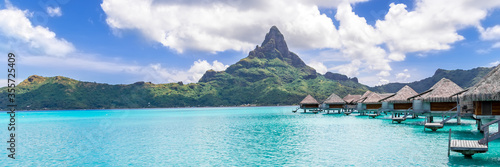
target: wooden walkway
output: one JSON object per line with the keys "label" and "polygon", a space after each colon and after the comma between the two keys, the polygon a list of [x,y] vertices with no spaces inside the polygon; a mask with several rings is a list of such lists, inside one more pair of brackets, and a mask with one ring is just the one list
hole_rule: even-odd
{"label": "wooden walkway", "polygon": [[477,140],[451,140],[450,145],[450,150],[456,152],[462,153],[464,156],[468,156],[469,157],[476,153],[484,153],[488,151],[488,146],[484,144],[479,144],[479,141]]}

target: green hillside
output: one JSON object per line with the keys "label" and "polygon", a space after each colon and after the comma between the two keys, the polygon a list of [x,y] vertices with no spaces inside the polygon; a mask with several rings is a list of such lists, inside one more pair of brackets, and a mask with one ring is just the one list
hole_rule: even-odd
{"label": "green hillside", "polygon": [[493,69],[493,67],[489,68],[483,67],[480,67],[469,70],[460,70],[462,69],[454,70],[450,70],[438,69],[432,77],[426,78],[422,80],[409,83],[391,83],[384,85],[370,88],[370,90],[377,92],[381,92],[394,93],[406,85],[408,85],[412,88],[417,92],[422,92],[427,90],[430,88],[442,78],[447,78],[454,82],[458,85],[463,88],[467,88],[472,86],[476,83],[480,81],[485,75]]}
{"label": "green hillside", "polygon": [[[358,83],[356,78],[350,79],[343,75],[330,73],[324,76],[319,74],[312,68],[308,66],[294,53],[289,51],[283,36],[276,27],[272,27],[261,46],[250,52],[249,56],[230,66],[224,71],[208,70],[198,83],[184,84],[180,83],[158,84],[139,82],[128,85],[112,85],[79,81],[64,77],[43,77],[34,75],[25,80],[17,86],[17,97],[18,109],[25,110],[54,109],[80,109],[166,107],[209,106],[234,106],[247,104],[264,105],[287,105],[296,104],[309,93],[321,101],[334,92],[342,97],[349,93],[360,94],[368,90],[367,86]],[[6,106],[6,88],[2,88],[0,98],[1,106]]]}
{"label": "green hillside", "polygon": [[[70,109],[149,108],[170,107],[208,106],[235,106],[251,104],[258,105],[290,105],[299,103],[309,93],[319,101],[326,99],[332,92],[342,97],[348,94],[361,94],[369,89],[376,92],[395,92],[407,84],[403,83],[394,83],[370,88],[358,82],[358,78],[349,78],[344,75],[329,72],[324,75],[319,74],[312,68],[306,65],[297,55],[289,50],[283,36],[276,27],[272,27],[261,45],[256,47],[247,57],[230,66],[224,71],[216,71],[210,70],[205,73],[198,83],[183,84],[181,83],[155,84],[143,82],[125,85],[112,85],[99,83],[79,81],[61,76],[51,77],[31,76],[16,86],[16,98],[19,110]],[[423,92],[444,77],[449,78],[463,88],[471,87],[492,69],[480,67],[470,70],[437,70],[433,76],[420,81],[406,83],[416,91]],[[7,88],[0,88],[0,105],[4,110],[7,103]]]}

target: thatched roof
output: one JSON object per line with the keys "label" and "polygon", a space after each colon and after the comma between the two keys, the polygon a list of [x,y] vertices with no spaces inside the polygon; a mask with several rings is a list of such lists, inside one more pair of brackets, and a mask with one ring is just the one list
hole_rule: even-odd
{"label": "thatched roof", "polygon": [[312,97],[311,95],[307,95],[300,103],[301,104],[319,104],[317,100]]}
{"label": "thatched roof", "polygon": [[355,102],[361,103],[365,100],[367,100],[365,99],[373,93],[374,92],[372,92],[368,90],[369,91],[367,91]]}
{"label": "thatched roof", "polygon": [[452,102],[456,101],[456,97],[452,96],[453,95],[459,92],[463,91],[463,89],[452,81],[448,79],[444,78],[443,78],[428,90],[415,96],[413,96],[407,99],[420,99],[424,101],[433,102]]}
{"label": "thatched roof", "polygon": [[344,104],[345,102],[344,100],[334,93],[333,93],[322,103],[329,104]]}
{"label": "thatched roof", "polygon": [[378,94],[382,97],[381,98],[385,99],[386,98],[391,97],[395,95],[395,93],[385,93],[383,94]]}
{"label": "thatched roof", "polygon": [[359,98],[361,98],[361,95],[353,95],[349,94],[343,98],[346,103],[356,103],[354,102],[358,101]]}
{"label": "thatched roof", "polygon": [[500,101],[500,65],[497,65],[493,70],[488,73],[485,77],[473,86],[469,88],[467,92],[465,92],[463,96],[464,100],[479,101]]}
{"label": "thatched roof", "polygon": [[385,101],[393,103],[409,103],[412,102],[407,99],[413,96],[418,95],[418,93],[412,89],[412,88],[407,85],[406,85],[397,92],[391,96],[389,96],[380,100],[381,101]]}

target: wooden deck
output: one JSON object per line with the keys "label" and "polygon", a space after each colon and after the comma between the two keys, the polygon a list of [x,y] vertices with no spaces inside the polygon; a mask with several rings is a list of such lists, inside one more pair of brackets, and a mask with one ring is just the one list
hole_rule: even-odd
{"label": "wooden deck", "polygon": [[424,129],[427,128],[432,130],[433,131],[437,131],[435,130],[439,129],[443,128],[444,125],[440,123],[426,123],[425,122]]}
{"label": "wooden deck", "polygon": [[479,141],[477,140],[451,140],[450,146],[450,150],[456,152],[462,153],[465,156],[469,156],[469,157],[476,153],[483,153],[488,151],[488,146],[484,144],[479,144]]}

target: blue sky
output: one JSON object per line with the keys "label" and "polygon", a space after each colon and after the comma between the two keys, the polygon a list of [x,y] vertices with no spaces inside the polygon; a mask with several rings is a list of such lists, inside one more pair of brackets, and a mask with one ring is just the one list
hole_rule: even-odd
{"label": "blue sky", "polygon": [[[223,70],[248,55],[249,51],[262,42],[270,27],[276,25],[284,35],[291,51],[295,52],[308,64],[321,73],[328,71],[345,74],[351,77],[358,77],[361,83],[372,86],[390,82],[411,82],[431,76],[436,69],[469,69],[477,67],[489,67],[498,64],[500,60],[500,2],[465,0],[420,0],[416,1],[396,0],[392,1],[380,0],[367,1],[363,0],[344,1],[340,0],[305,0],[273,1],[211,0],[207,1],[185,0],[146,0],[142,1],[112,0],[94,1],[59,0],[37,1],[0,1],[0,53],[15,52],[18,57],[17,71],[19,82],[31,75],[52,76],[65,76],[79,80],[115,84],[127,84],[139,81],[150,81],[155,83],[182,82],[196,82],[207,69]],[[6,75],[0,79],[5,81]],[[6,59],[0,61],[6,64]]]}

